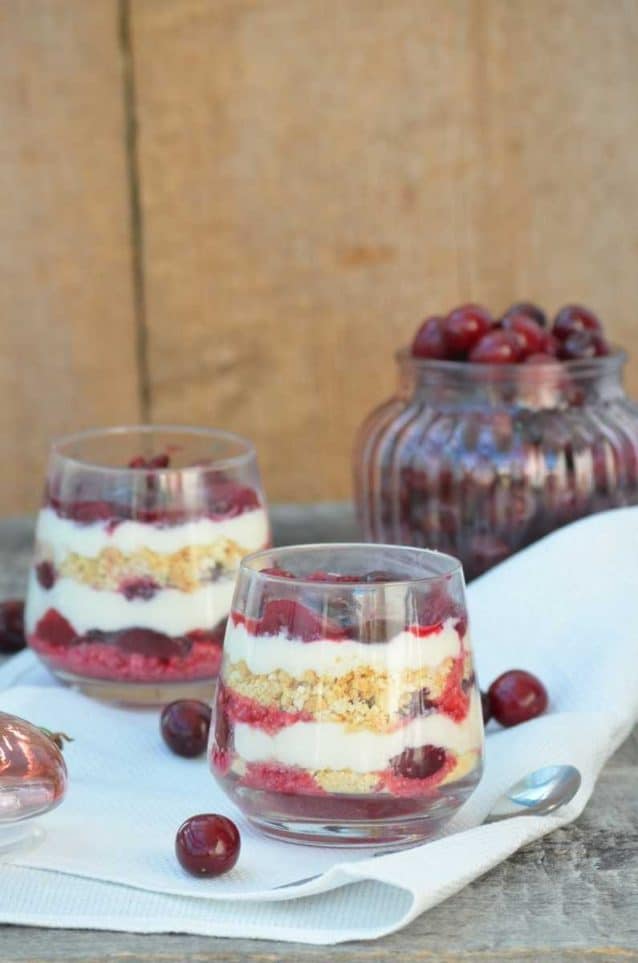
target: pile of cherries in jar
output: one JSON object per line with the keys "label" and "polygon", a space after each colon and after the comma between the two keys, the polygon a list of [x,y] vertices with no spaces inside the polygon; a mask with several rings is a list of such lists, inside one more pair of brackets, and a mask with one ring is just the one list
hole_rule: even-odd
{"label": "pile of cherries in jar", "polygon": [[486,364],[541,364],[580,360],[603,356],[610,353],[610,347],[604,336],[601,322],[593,312],[584,306],[573,304],[562,307],[558,312],[550,329],[547,317],[542,309],[530,302],[520,302],[511,306],[500,318],[496,318],[480,304],[468,304],[455,308],[446,316],[431,316],[422,323],[415,336],[412,346],[412,355],[417,358]]}

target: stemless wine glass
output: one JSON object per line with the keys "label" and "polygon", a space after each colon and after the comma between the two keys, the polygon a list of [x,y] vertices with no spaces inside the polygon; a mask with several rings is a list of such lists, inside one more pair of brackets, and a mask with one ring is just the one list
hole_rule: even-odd
{"label": "stemless wine glass", "polygon": [[473,668],[461,565],[455,558],[426,550],[399,546],[344,544],[300,546],[260,552],[242,560],[228,625],[209,747],[211,769],[224,790],[256,826],[269,835],[316,844],[383,845],[410,844],[432,834],[458,809],[477,785],[482,772],[483,726],[480,698]]}
{"label": "stemless wine glass", "polygon": [[218,672],[226,620],[231,602],[240,557],[270,544],[270,529],[253,444],[235,435],[215,429],[143,426],[95,430],[63,438],[52,445],[43,505],[38,518],[34,561],[30,577],[25,619],[27,639],[31,647],[60,679],[98,698],[131,703],[160,704],[181,697],[211,697],[211,684]]}

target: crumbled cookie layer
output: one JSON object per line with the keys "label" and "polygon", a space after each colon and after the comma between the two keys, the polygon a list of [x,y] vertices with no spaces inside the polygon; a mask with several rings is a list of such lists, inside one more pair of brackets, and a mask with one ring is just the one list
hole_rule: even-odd
{"label": "crumbled cookie layer", "polygon": [[160,588],[169,587],[190,593],[200,587],[202,583],[213,581],[227,573],[236,571],[242,558],[249,551],[225,536],[208,545],[189,545],[172,554],[159,554],[145,548],[126,554],[113,547],[105,548],[96,557],[85,557],[76,553],[69,553],[58,566],[60,576],[69,578],[97,589],[118,591],[129,582],[148,578]]}
{"label": "crumbled cookie layer", "polygon": [[[373,772],[357,772],[351,769],[324,769],[320,770],[302,770],[325,792],[331,794],[364,795],[368,794],[381,795],[392,795],[392,790],[383,782],[389,773]],[[453,764],[437,785],[444,785],[460,780],[470,773],[479,763],[479,754],[473,750],[454,758]],[[235,757],[229,769],[241,779],[246,776],[247,766],[241,758]],[[414,788],[420,781],[416,779]]]}
{"label": "crumbled cookie layer", "polygon": [[[367,730],[375,732],[393,731],[406,720],[427,710],[429,702],[434,702],[441,697],[456,662],[450,657],[434,667],[425,666],[400,672],[377,671],[368,666],[358,667],[340,676],[321,676],[313,671],[306,671],[302,678],[295,678],[282,669],[263,675],[253,674],[243,660],[224,666],[224,682],[228,688],[263,706],[287,712],[306,713],[318,722],[336,722],[344,725],[344,731]],[[472,673],[471,659],[467,657],[464,666],[465,678],[469,683]]]}

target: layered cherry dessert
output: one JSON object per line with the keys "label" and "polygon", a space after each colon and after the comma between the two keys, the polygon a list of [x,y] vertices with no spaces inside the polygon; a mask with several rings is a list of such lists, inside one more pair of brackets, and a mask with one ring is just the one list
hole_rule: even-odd
{"label": "layered cherry dessert", "polygon": [[[35,553],[24,620],[29,644],[58,676],[96,694],[131,701],[164,702],[204,683],[208,690],[219,669],[225,625],[231,602],[236,571],[242,556],[270,544],[269,522],[255,471],[252,447],[232,437],[219,440],[219,433],[195,432],[195,445],[188,429],[167,431],[138,429],[117,438],[117,457],[124,444],[135,445],[121,468],[112,464],[113,456],[104,464],[81,463],[67,452],[69,445],[82,447],[81,440],[62,441],[55,451],[37,526]],[[211,440],[215,449],[229,447],[225,457],[204,457]]]}
{"label": "layered cherry dessert", "polygon": [[481,703],[474,675],[460,570],[454,559],[418,550],[372,546],[313,547],[261,553],[242,564],[239,583],[228,625],[210,747],[212,770],[232,797],[265,832],[318,841],[378,844],[428,835],[460,805],[480,779],[483,737]]}

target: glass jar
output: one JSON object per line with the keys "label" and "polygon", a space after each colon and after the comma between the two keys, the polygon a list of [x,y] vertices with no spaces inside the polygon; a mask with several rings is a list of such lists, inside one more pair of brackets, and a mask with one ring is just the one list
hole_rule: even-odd
{"label": "glass jar", "polygon": [[270,528],[253,444],[237,436],[213,429],[145,426],[91,431],[58,440],[51,449],[43,504],[37,521],[35,555],[29,581],[25,618],[27,642],[58,678],[95,697],[131,703],[162,704],[181,697],[210,698],[221,659],[223,638],[240,558],[270,544]]}
{"label": "glass jar", "polygon": [[227,795],[267,835],[327,845],[403,845],[431,835],[463,804],[478,783],[482,772],[483,730],[481,703],[473,666],[461,566],[456,558],[412,548],[363,544],[298,546],[261,552],[242,560],[227,631],[209,746],[212,771]]}
{"label": "glass jar", "polygon": [[605,357],[562,363],[510,365],[489,365],[415,359],[406,350],[398,354],[400,381],[397,395],[371,413],[360,430],[355,449],[355,496],[362,533],[368,541],[400,543],[444,551],[461,558],[467,579],[474,578],[511,554],[565,524],[593,512],[638,503],[638,408],[624,393],[621,374],[627,357],[621,350]]}

